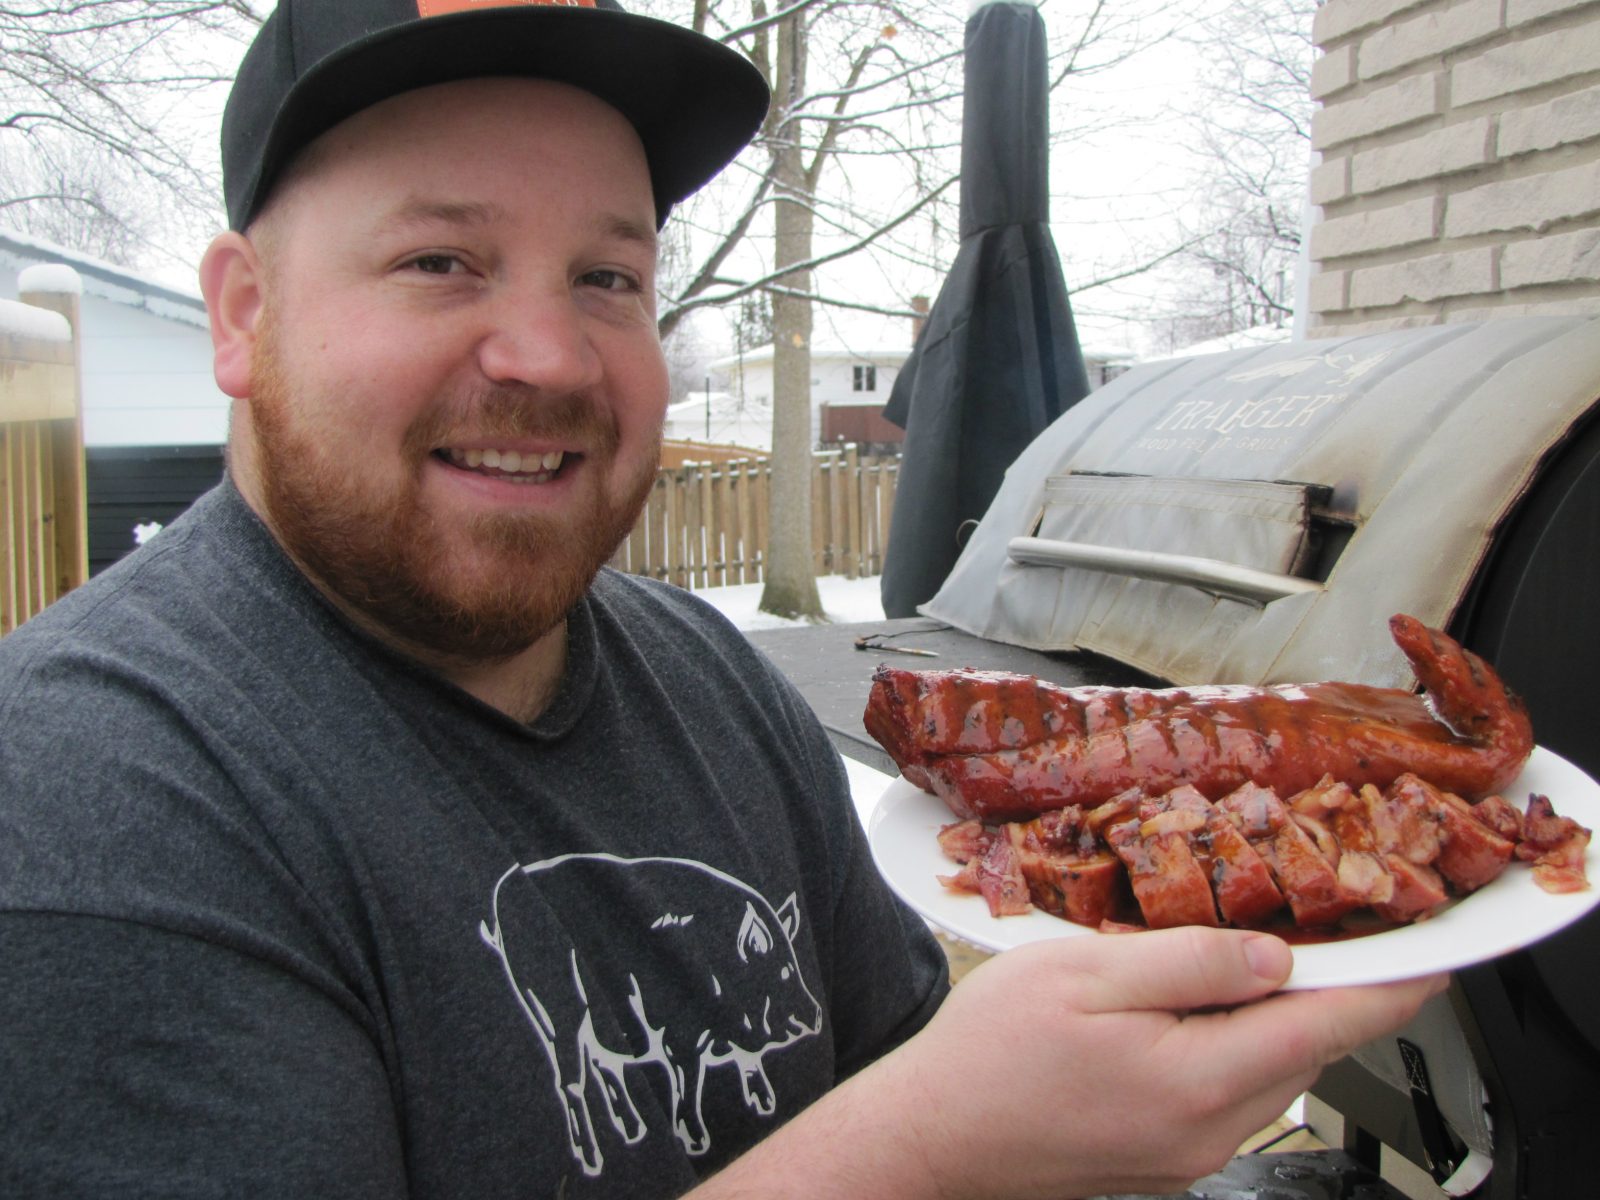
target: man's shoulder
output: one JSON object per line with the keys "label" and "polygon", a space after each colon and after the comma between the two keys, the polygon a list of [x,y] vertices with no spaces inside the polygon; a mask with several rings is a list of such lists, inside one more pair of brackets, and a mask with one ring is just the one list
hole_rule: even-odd
{"label": "man's shoulder", "polygon": [[148,709],[159,695],[202,694],[210,681],[226,680],[242,657],[283,641],[296,626],[282,601],[287,590],[259,549],[237,536],[240,520],[226,496],[208,493],[177,521],[123,559],[64,596],[0,640],[0,715],[23,705],[70,700],[87,691],[109,704],[118,696]]}
{"label": "man's shoulder", "polygon": [[590,587],[590,600],[620,623],[635,629],[675,629],[742,652],[755,653],[754,648],[734,624],[717,608],[691,591],[657,580],[603,568]]}

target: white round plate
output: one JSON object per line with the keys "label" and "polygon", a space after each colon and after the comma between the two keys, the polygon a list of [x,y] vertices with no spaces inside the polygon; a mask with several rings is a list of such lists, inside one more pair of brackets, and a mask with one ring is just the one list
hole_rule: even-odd
{"label": "white round plate", "polygon": [[[1450,970],[1486,961],[1544,938],[1585,915],[1600,901],[1600,840],[1590,843],[1585,864],[1591,883],[1588,891],[1553,895],[1536,886],[1529,865],[1514,861],[1497,880],[1420,923],[1346,940],[1295,946],[1295,967],[1285,989],[1304,989],[1391,981]],[[994,952],[1050,937],[1096,935],[1095,931],[1036,910],[1021,916],[991,918],[982,896],[945,889],[936,876],[954,874],[959,868],[941,852],[936,839],[940,828],[955,820],[942,801],[897,777],[884,789],[871,813],[867,834],[878,868],[893,889],[932,924],[965,941]],[[1557,813],[1600,831],[1600,786],[1572,763],[1539,747],[1504,796],[1522,808],[1531,792],[1548,795]]]}

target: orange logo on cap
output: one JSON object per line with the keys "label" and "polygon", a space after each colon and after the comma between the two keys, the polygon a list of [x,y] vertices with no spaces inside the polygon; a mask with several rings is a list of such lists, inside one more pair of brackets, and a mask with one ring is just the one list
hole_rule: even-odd
{"label": "orange logo on cap", "polygon": [[499,7],[532,6],[577,7],[595,7],[595,0],[417,0],[418,13],[422,18]]}

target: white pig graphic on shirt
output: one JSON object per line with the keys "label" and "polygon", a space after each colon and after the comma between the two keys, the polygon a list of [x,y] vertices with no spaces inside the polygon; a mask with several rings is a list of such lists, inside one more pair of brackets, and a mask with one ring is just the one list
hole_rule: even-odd
{"label": "white pig graphic on shirt", "polygon": [[[566,1113],[570,1152],[586,1175],[599,1175],[604,1163],[590,1107],[590,1082],[597,1080],[609,1122],[627,1144],[645,1136],[645,1124],[629,1092],[628,1068],[666,1071],[674,1133],[689,1154],[704,1155],[711,1141],[700,1111],[706,1071],[725,1066],[738,1070],[745,1105],[764,1116],[775,1112],[776,1098],[763,1065],[764,1055],[820,1031],[821,1007],[802,976],[792,943],[800,918],[793,894],[776,909],[744,882],[702,863],[673,857],[626,859],[604,854],[571,854],[509,869],[493,887],[492,922],[480,922],[480,937],[495,952],[551,1066],[557,1096]],[[596,945],[586,947],[571,929],[592,929],[592,908],[610,898],[646,894],[658,910],[642,930],[599,932]],[[603,1045],[594,1017],[595,1003],[629,1015],[624,1045]],[[676,965],[670,973],[641,971],[648,986],[609,947],[642,945],[652,960]],[[549,914],[590,913],[569,926]]]}

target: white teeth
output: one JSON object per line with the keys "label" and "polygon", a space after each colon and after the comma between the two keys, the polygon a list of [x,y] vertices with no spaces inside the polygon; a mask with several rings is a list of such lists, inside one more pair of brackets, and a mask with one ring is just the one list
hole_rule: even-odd
{"label": "white teeth", "polygon": [[531,481],[541,474],[554,474],[564,463],[565,451],[555,451],[543,454],[525,453],[512,450],[450,448],[446,454],[452,463],[468,469],[484,468]]}

